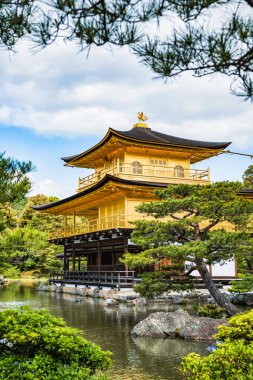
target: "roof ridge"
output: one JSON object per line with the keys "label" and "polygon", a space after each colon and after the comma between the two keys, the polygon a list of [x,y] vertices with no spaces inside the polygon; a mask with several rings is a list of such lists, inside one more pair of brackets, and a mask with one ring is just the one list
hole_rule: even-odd
{"label": "roof ridge", "polygon": [[156,138],[157,138],[162,141],[167,143],[169,142],[164,139],[150,132],[145,130],[145,134],[146,133]]}

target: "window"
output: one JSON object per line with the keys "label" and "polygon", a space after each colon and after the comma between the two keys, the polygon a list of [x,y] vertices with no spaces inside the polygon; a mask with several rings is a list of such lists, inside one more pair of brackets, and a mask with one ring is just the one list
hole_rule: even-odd
{"label": "window", "polygon": [[132,163],[133,170],[133,174],[142,174],[142,165],[138,162],[136,161]]}
{"label": "window", "polygon": [[164,166],[166,166],[166,160],[151,159],[150,162],[151,165]]}
{"label": "window", "polygon": [[184,176],[184,168],[181,166],[177,165],[176,167],[175,165],[174,172],[174,176],[179,178],[183,178]]}

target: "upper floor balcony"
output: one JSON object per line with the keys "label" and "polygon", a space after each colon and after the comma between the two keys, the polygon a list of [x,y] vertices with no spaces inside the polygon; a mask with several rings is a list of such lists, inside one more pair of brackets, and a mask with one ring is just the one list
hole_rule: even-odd
{"label": "upper floor balcony", "polygon": [[[141,220],[151,220],[154,218],[152,216],[148,216],[144,214],[136,213],[134,214],[120,214],[112,215],[100,218],[96,218],[88,220],[85,222],[77,222],[73,218],[72,222],[64,225],[60,228],[50,233],[49,236],[50,239],[54,239],[73,236],[112,229],[121,228],[127,228],[134,229],[134,221]],[[225,221],[218,225],[213,228],[216,229],[221,226],[228,231],[234,231],[234,226],[230,223]],[[161,220],[166,222],[167,218],[162,218]]]}
{"label": "upper floor balcony", "polygon": [[132,221],[145,219],[145,216],[141,214],[128,215],[124,214],[119,214],[115,215],[111,215],[106,217],[90,219],[83,223],[81,222],[77,223],[74,218],[71,223],[65,223],[65,225],[49,234],[50,239],[60,238],[94,232],[100,231],[117,228],[134,228]]}
{"label": "upper floor balcony", "polygon": [[107,174],[119,177],[124,179],[162,183],[177,183],[200,184],[206,184],[210,183],[210,172],[209,168],[205,170],[193,169],[187,169],[180,165],[171,166],[159,165],[143,165],[137,161],[122,164],[118,160],[115,165],[113,165],[106,169],[98,170],[94,173],[83,178],[79,177],[78,186],[78,192],[83,190],[99,181]]}

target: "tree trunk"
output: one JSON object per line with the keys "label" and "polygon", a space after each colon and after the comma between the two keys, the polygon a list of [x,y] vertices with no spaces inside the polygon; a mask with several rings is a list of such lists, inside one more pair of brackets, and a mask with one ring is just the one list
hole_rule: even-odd
{"label": "tree trunk", "polygon": [[216,302],[221,308],[225,309],[225,311],[228,316],[232,316],[240,312],[220,291],[216,286],[213,281],[211,276],[203,259],[201,258],[196,258],[196,264],[197,268],[206,287]]}
{"label": "tree trunk", "polygon": [[253,269],[253,264],[251,259],[247,257],[245,257],[246,262],[248,267],[248,270],[252,271]]}

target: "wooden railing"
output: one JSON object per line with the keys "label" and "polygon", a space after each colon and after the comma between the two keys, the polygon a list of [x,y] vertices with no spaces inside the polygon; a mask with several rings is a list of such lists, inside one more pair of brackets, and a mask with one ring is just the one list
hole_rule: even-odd
{"label": "wooden railing", "polygon": [[117,214],[119,215],[114,215],[101,218],[93,219],[88,220],[86,224],[66,226],[59,229],[50,234],[50,239],[58,238],[66,236],[70,236],[88,233],[89,232],[93,232],[105,230],[113,228],[133,228],[133,224],[130,223],[130,221],[138,220],[146,218],[145,216],[141,215],[133,215]]}
{"label": "wooden railing", "polygon": [[94,285],[96,286],[101,285],[105,285],[118,288],[121,287],[133,286],[135,282],[134,277],[134,271],[50,271],[50,277],[49,282],[52,283],[70,284],[89,285]]}
{"label": "wooden railing", "polygon": [[102,266],[94,265],[88,265],[87,267],[87,271],[91,271],[95,272],[100,271],[104,272],[105,271],[125,271],[125,265],[123,264],[116,264],[114,265],[100,265]]}
{"label": "wooden railing", "polygon": [[177,183],[203,183],[210,182],[210,174],[209,167],[207,170],[189,169],[183,168],[182,172],[177,169],[177,165],[174,167],[151,165],[142,165],[138,168],[129,163],[125,164],[121,164],[119,161],[117,164],[107,169],[103,169],[83,178],[79,177],[78,186],[78,191],[81,191],[87,187],[92,185],[100,180],[107,174],[109,174],[124,178],[125,177],[135,179],[139,178],[140,180],[144,180],[144,176],[148,180],[154,182]]}

